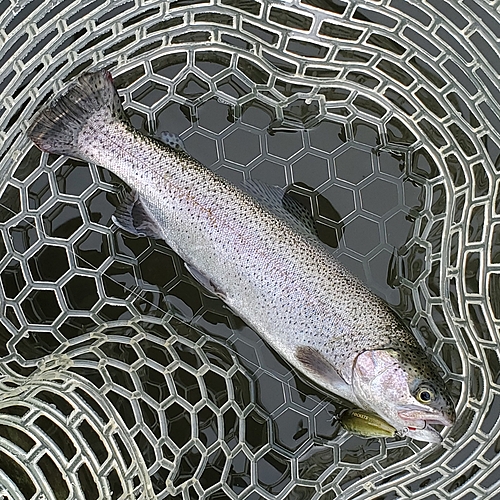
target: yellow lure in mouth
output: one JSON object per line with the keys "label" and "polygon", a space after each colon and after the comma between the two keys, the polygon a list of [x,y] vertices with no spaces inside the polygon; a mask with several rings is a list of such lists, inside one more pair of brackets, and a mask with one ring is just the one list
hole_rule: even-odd
{"label": "yellow lure in mouth", "polygon": [[362,409],[349,409],[343,411],[340,415],[339,421],[342,427],[349,432],[357,436],[365,438],[379,438],[394,437],[396,434],[396,429],[376,414]]}

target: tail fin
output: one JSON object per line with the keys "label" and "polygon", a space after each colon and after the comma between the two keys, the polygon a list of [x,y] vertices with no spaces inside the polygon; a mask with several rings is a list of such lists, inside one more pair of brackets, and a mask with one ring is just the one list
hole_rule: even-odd
{"label": "tail fin", "polygon": [[85,160],[85,156],[78,145],[78,136],[86,124],[99,112],[101,121],[103,110],[106,119],[128,120],[122,107],[120,99],[113,84],[111,74],[107,71],[99,71],[97,72],[83,74],[69,86],[64,94],[52,101],[38,112],[32,120],[27,132],[28,136],[40,150],[47,152],[66,155]]}

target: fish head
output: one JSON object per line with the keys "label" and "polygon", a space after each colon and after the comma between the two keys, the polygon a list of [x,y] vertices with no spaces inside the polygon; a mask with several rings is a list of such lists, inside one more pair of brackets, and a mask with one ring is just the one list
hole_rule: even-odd
{"label": "fish head", "polygon": [[440,433],[431,426],[436,425],[450,426],[455,420],[455,412],[454,405],[442,380],[437,372],[437,368],[432,365],[423,352],[420,357],[406,356],[400,352],[392,349],[383,349],[363,352],[357,356],[352,373],[352,386],[354,394],[363,407],[374,412],[395,428],[398,434],[422,441],[437,443],[442,440]]}

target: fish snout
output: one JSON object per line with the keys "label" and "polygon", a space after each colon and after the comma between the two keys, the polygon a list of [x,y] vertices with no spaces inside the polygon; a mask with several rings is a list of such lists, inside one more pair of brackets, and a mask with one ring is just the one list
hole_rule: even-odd
{"label": "fish snout", "polygon": [[421,441],[425,441],[433,443],[438,443],[442,441],[442,435],[432,426],[436,425],[446,427],[451,426],[455,421],[455,412],[453,408],[446,411],[431,408],[409,407],[398,412],[399,418],[404,422],[405,428],[400,433],[400,435],[409,437]]}

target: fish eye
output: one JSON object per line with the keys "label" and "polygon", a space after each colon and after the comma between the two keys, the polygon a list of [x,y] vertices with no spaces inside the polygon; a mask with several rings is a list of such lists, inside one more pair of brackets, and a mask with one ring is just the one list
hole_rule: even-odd
{"label": "fish eye", "polygon": [[435,395],[434,391],[430,387],[424,386],[419,388],[417,392],[416,397],[418,401],[424,404],[428,404],[429,403],[435,399]]}

